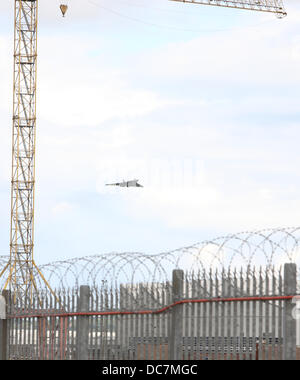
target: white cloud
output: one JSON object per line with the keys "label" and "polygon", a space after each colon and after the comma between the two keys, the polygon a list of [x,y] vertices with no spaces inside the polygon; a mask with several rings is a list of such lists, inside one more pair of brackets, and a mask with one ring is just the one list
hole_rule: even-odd
{"label": "white cloud", "polygon": [[[135,89],[131,87],[117,70],[109,69],[101,63],[99,59],[93,59],[89,54],[89,50],[94,43],[90,40],[87,44],[85,39],[78,39],[69,38],[62,40],[58,36],[53,37],[42,37],[40,43],[41,47],[40,51],[39,82],[39,115],[46,121],[60,125],[73,127],[78,125],[93,126],[100,124],[110,119],[124,119],[144,115],[171,102],[163,99],[157,94],[144,89]],[[55,51],[55,56],[48,54],[51,50]],[[58,58],[63,56],[65,63]]]}
{"label": "white cloud", "polygon": [[62,217],[66,215],[71,213],[75,208],[75,205],[67,201],[62,201],[64,202],[59,202],[53,206],[51,211],[52,211],[53,216],[58,217]]}
{"label": "white cloud", "polygon": [[246,229],[250,229],[270,227],[275,227],[283,225],[298,225],[299,214],[294,211],[300,207],[300,201],[291,199],[281,194],[276,194],[272,196],[272,190],[267,189],[267,198],[266,195],[266,189],[255,189],[254,190],[242,189],[239,185],[237,191],[227,189],[224,191],[218,187],[214,187],[208,183],[200,187],[188,188],[183,189],[171,187],[162,189],[154,188],[143,189],[138,193],[123,195],[124,199],[132,213],[140,216],[147,215],[155,216],[164,221],[169,226],[175,228],[195,228],[199,229],[216,228],[220,230],[235,231]]}
{"label": "white cloud", "polygon": [[228,32],[220,32],[202,35],[187,42],[177,42],[151,52],[146,52],[144,56],[140,58],[139,67],[146,68],[150,76],[162,78],[180,78],[200,80],[223,83],[231,82],[231,85],[251,83],[260,85],[264,84],[293,83],[300,81],[299,66],[299,33],[297,28],[300,18],[300,10],[292,12],[287,18],[280,20],[275,18],[254,28],[241,27],[237,30],[232,30]]}

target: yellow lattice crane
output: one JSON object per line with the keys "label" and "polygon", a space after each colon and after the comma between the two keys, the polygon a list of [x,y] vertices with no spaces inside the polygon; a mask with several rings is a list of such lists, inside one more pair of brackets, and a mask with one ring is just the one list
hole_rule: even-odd
{"label": "yellow lattice crane", "polygon": [[[36,80],[37,68],[37,43],[38,21],[38,6],[39,0],[15,0],[14,15],[14,71],[13,94],[12,160],[11,199],[10,257],[7,264],[0,274],[0,277],[7,273],[7,277],[4,288],[8,287],[15,296],[25,300],[32,297],[33,292],[37,287],[37,282],[35,276],[39,276],[49,286],[36,265],[33,258],[34,244],[34,208],[35,186],[35,158],[36,136],[36,110],[37,88]],[[282,0],[171,0],[181,2],[208,5],[275,13],[280,19],[286,15],[283,5]],[[64,17],[68,8],[66,4],[61,4],[60,9]]]}

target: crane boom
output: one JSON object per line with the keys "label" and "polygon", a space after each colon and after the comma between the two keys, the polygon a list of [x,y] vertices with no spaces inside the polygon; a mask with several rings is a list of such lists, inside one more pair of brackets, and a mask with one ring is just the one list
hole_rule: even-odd
{"label": "crane boom", "polygon": [[225,7],[238,9],[242,9],[256,11],[276,13],[277,17],[282,18],[286,16],[287,14],[284,8],[282,0],[170,0],[172,1],[188,3],[206,5]]}

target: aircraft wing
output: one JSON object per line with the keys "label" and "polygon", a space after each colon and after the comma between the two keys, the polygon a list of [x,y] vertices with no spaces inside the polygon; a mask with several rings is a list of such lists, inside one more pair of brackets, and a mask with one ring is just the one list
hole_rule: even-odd
{"label": "aircraft wing", "polygon": [[118,183],[114,183],[110,184],[106,184],[106,186],[119,186],[122,184]]}

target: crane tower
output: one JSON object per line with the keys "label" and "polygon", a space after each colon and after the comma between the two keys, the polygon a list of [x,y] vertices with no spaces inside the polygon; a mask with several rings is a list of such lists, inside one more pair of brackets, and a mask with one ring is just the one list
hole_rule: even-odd
{"label": "crane tower", "polygon": [[36,129],[36,85],[37,63],[37,32],[38,10],[38,0],[15,0],[14,17],[14,40],[13,105],[12,152],[11,197],[10,249],[10,257],[7,267],[9,271],[4,288],[8,285],[13,294],[24,300],[31,296],[36,285],[34,273],[38,273],[42,276],[33,259],[34,237],[34,206],[35,184],[35,151]]}
{"label": "crane tower", "polygon": [[[7,264],[0,274],[0,278],[8,270],[8,275],[4,287],[9,287],[15,296],[24,300],[32,295],[37,286],[35,276],[41,276],[42,280],[49,286],[33,260],[34,240],[34,215],[35,181],[36,116],[36,108],[37,88],[36,84],[37,64],[37,38],[38,16],[38,0],[15,0],[14,15],[14,40],[13,105],[12,152],[11,204],[10,245],[10,256]],[[282,0],[173,0],[173,1],[251,10],[275,13],[280,19],[286,15],[283,5]],[[60,8],[64,17],[68,6],[62,4]]]}
{"label": "crane tower", "polygon": [[33,260],[34,234],[34,201],[35,179],[35,149],[36,127],[36,84],[37,62],[37,32],[38,0],[25,1],[15,0],[14,59],[13,108],[12,159],[11,204],[10,256],[9,269],[9,281],[11,290],[21,296],[29,296],[32,292],[34,284],[33,269],[35,265]]}

